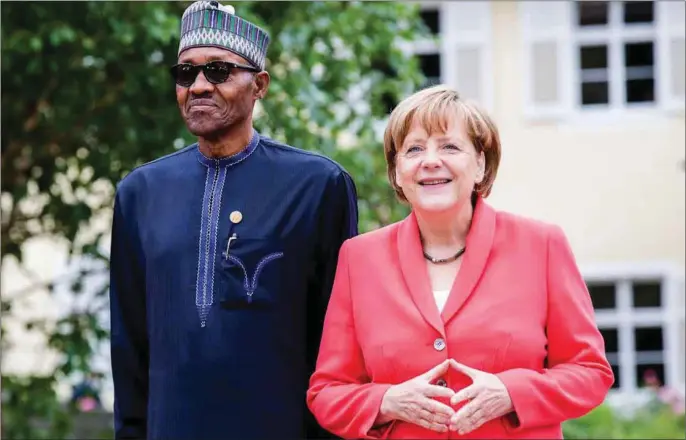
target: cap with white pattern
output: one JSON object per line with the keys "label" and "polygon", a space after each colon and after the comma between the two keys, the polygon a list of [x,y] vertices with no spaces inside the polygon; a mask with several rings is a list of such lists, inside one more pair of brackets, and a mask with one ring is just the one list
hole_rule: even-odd
{"label": "cap with white pattern", "polygon": [[179,54],[188,48],[208,46],[226,49],[244,58],[252,65],[264,70],[267,50],[270,38],[266,31],[251,23],[235,15],[234,7],[227,5],[223,5],[216,1],[207,1],[201,0],[193,3],[184,12],[181,22],[181,36],[179,50]]}

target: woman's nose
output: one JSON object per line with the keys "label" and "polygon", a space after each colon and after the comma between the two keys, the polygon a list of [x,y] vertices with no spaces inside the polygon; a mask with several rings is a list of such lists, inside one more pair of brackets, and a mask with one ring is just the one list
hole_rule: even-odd
{"label": "woman's nose", "polygon": [[432,168],[437,167],[441,165],[441,159],[436,150],[428,149],[427,148],[422,165],[425,167],[428,167]]}

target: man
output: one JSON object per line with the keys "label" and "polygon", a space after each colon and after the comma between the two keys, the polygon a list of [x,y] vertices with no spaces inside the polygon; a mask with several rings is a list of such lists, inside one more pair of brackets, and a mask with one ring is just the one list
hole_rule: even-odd
{"label": "man", "polygon": [[264,69],[269,37],[263,30],[235,15],[232,7],[199,0],[183,12],[178,64],[172,68],[180,111],[190,132],[197,136],[199,142],[133,170],[118,186],[114,205],[111,265],[112,364],[115,389],[115,438],[184,439],[312,438],[323,434],[306,408],[305,397],[309,377],[314,368],[340,244],[357,233],[356,189],[349,175],[337,164],[327,158],[275,142],[255,132],[251,122],[255,102],[265,96],[271,79]]}

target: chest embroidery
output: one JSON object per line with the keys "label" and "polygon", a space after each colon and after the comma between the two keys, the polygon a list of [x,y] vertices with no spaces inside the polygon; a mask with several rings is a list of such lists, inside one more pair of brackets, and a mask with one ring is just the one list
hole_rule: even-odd
{"label": "chest embroidery", "polygon": [[283,257],[283,252],[275,252],[267,255],[260,260],[251,278],[250,278],[247,270],[243,262],[237,257],[233,255],[228,255],[228,259],[238,265],[242,269],[244,277],[243,286],[248,297],[248,303],[252,303],[252,296],[255,292],[260,274],[267,264],[272,261]]}
{"label": "chest embroidery", "polygon": [[[223,190],[229,168],[247,159],[255,150],[259,142],[259,136],[255,130],[251,141],[244,150],[232,156],[216,159],[205,157],[198,151],[198,157],[201,163],[207,167],[206,179],[204,188],[198,248],[198,259],[195,292],[195,304],[199,315],[201,327],[205,327],[207,319],[214,302],[215,278],[215,271],[218,249],[221,245],[219,237],[219,227],[221,214]],[[236,223],[241,222],[242,216],[238,217],[239,212],[233,212],[231,222]]]}

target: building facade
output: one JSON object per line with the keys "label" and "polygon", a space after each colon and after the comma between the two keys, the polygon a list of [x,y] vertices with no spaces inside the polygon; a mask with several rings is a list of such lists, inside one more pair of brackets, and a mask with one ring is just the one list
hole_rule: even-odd
{"label": "building facade", "polygon": [[634,392],[641,386],[644,375],[652,370],[664,384],[684,391],[684,333],[685,196],[684,179],[684,56],[685,2],[615,1],[486,2],[480,1],[420,2],[423,20],[435,37],[413,47],[429,83],[442,82],[456,87],[464,97],[478,101],[492,113],[501,131],[503,158],[490,201],[495,207],[559,224],[567,234],[591,293],[598,325],[605,338],[607,353],[616,375],[615,396]]}

